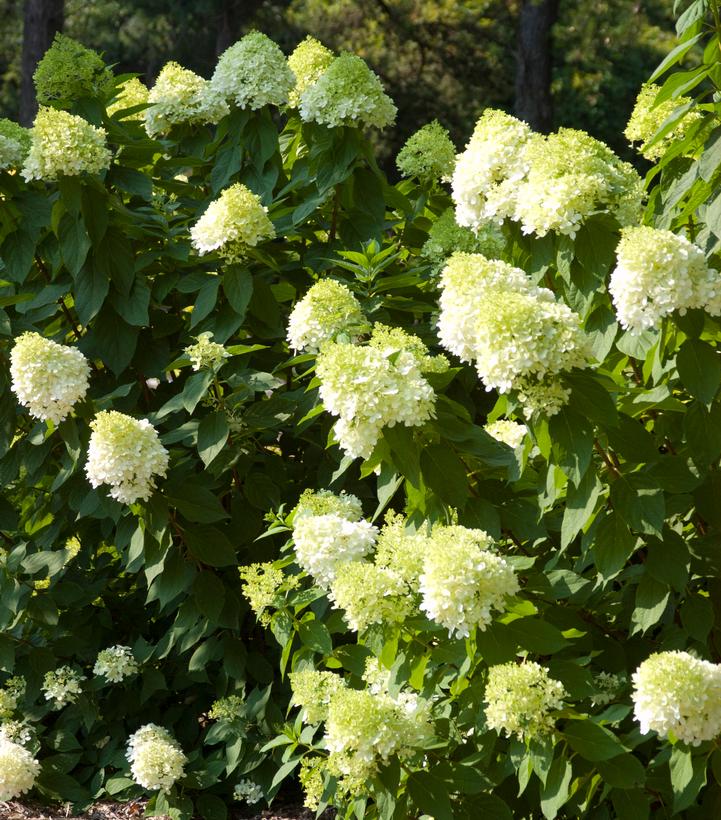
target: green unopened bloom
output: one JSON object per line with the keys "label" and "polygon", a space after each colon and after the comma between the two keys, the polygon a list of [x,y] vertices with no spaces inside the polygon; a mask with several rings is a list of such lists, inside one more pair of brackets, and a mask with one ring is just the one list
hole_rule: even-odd
{"label": "green unopened bloom", "polygon": [[421,255],[430,262],[436,274],[454,252],[473,253],[481,254],[489,258],[499,258],[503,252],[505,243],[500,227],[492,220],[478,224],[474,230],[459,225],[456,220],[454,209],[450,207],[439,216],[431,227],[428,237],[421,250]]}
{"label": "green unopened bloom", "polygon": [[312,285],[305,295],[294,307],[289,317],[287,334],[290,347],[296,350],[314,353],[318,351],[324,342],[332,340],[341,333],[357,336],[369,329],[369,324],[365,318],[358,300],[346,285],[331,279],[324,279]]}
{"label": "green unopened bloom", "polygon": [[[149,90],[139,79],[134,77],[127,80],[121,85],[117,93],[113,102],[108,106],[107,111],[108,115],[112,116],[130,108],[148,103],[149,95]],[[122,118],[140,121],[144,121],[145,117],[145,110],[139,110]]]}
{"label": "green unopened bloom", "polygon": [[279,106],[286,103],[290,92],[295,82],[295,78],[281,49],[270,38],[258,31],[253,31],[231,46],[221,55],[211,81],[212,88],[218,95],[229,103],[233,103],[242,109],[255,110],[267,105]]}
{"label": "green unopened bloom", "polygon": [[656,103],[656,98],[660,90],[660,86],[648,83],[642,87],[636,100],[635,105],[623,135],[632,143],[640,143],[637,149],[645,158],[652,161],[660,159],[669,147],[678,141],[683,140],[690,126],[702,117],[701,111],[692,109],[686,112],[666,135],[652,145],[649,144],[668,118],[672,116],[677,110],[692,103],[692,98],[681,96]]}
{"label": "green unopened bloom", "polygon": [[69,107],[73,102],[86,97],[103,97],[110,91],[113,81],[113,75],[98,53],[67,36],[57,33],[53,43],[38,64],[33,76],[37,99],[40,104],[62,108]]}
{"label": "green unopened bloom", "polygon": [[288,59],[288,64],[295,77],[295,85],[289,96],[289,104],[295,108],[299,107],[301,94],[316,82],[334,60],[334,53],[313,37],[308,36],[297,46]]}
{"label": "green unopened bloom", "polygon": [[379,78],[360,57],[350,54],[343,54],[335,59],[316,81],[301,93],[299,107],[301,118],[305,121],[316,122],[332,128],[343,126],[370,126],[382,128],[394,123],[397,108],[385,93]]}
{"label": "green unopened bloom", "polygon": [[442,127],[438,121],[435,120],[414,133],[406,142],[396,158],[397,167],[403,177],[418,177],[421,181],[435,182],[439,180],[445,181],[450,180],[455,164],[455,148],[446,129]]}
{"label": "green unopened bloom", "polygon": [[188,346],[184,350],[185,355],[191,360],[193,370],[197,371],[204,368],[207,369],[216,370],[223,362],[230,355],[223,345],[213,341],[213,332],[207,331],[200,334],[196,338],[196,344]]}

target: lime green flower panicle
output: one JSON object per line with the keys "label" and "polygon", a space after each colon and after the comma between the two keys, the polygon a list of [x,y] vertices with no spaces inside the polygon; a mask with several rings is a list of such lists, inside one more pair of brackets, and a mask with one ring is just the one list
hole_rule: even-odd
{"label": "lime green flower panicle", "polygon": [[438,121],[434,120],[413,134],[406,142],[396,158],[396,166],[403,177],[417,177],[422,181],[433,182],[450,180],[455,164],[455,158],[456,152],[447,130],[442,127]]}
{"label": "lime green flower panicle", "polygon": [[289,105],[295,109],[299,106],[302,93],[316,82],[334,60],[334,53],[313,37],[308,36],[297,46],[288,59],[288,64],[295,77],[295,85],[289,96]]}
{"label": "lime green flower panicle", "polygon": [[[113,116],[125,110],[138,106],[148,104],[149,90],[138,78],[134,77],[125,81],[118,90],[112,103],[108,106],[107,110],[108,116]],[[145,118],[145,114],[144,110],[140,110],[123,117],[123,119],[129,119],[142,122]]]}
{"label": "lime green flower panicle", "polygon": [[666,100],[660,103],[655,102],[660,89],[657,84],[644,84],[639,93],[624,133],[631,144],[639,143],[637,149],[647,160],[654,161],[660,159],[673,143],[684,139],[689,127],[703,116],[700,111],[691,109],[675,124],[671,131],[652,145],[649,144],[667,119],[680,108],[692,102],[691,98],[684,96]]}
{"label": "lime green flower panicle", "polygon": [[87,48],[80,43],[58,32],[52,45],[38,64],[33,76],[38,104],[62,108],[68,107],[78,100],[87,97],[104,97],[111,91],[114,76],[97,52]]}
{"label": "lime green flower panicle", "polygon": [[31,135],[29,130],[10,120],[4,118],[0,120],[0,170],[21,168],[30,149],[31,141]]}
{"label": "lime green flower panicle", "polygon": [[287,334],[290,347],[296,350],[313,353],[317,352],[323,343],[332,340],[343,332],[355,337],[369,329],[369,324],[365,318],[358,300],[346,285],[331,279],[324,279],[312,285],[305,295],[294,307],[289,317]]}

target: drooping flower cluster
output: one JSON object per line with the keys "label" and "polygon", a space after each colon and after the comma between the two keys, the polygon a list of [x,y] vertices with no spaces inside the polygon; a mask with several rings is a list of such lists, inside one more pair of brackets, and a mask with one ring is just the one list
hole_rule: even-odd
{"label": "drooping flower cluster", "polygon": [[349,561],[357,561],[373,549],[378,529],[349,510],[345,510],[338,504],[337,511],[319,514],[302,514],[293,518],[293,536],[297,561],[303,570],[311,574],[318,585],[327,588],[333,582],[339,565]]}
{"label": "drooping flower cluster", "polygon": [[33,76],[37,100],[40,105],[67,107],[76,101],[86,97],[101,97],[108,93],[113,84],[113,75],[98,53],[67,36],[57,32],[53,43],[39,62]]}
{"label": "drooping flower cluster", "polygon": [[476,227],[474,231],[469,228],[460,226],[456,221],[454,210],[451,206],[435,220],[429,231],[428,237],[421,250],[422,256],[430,262],[434,274],[439,272],[454,252],[477,253],[492,259],[500,257],[504,249],[504,238],[496,222],[488,221]]}
{"label": "drooping flower cluster", "polygon": [[242,109],[258,109],[268,105],[280,106],[287,102],[289,94],[295,83],[295,78],[279,46],[261,32],[252,31],[222,53],[219,59],[211,81],[212,90],[229,103],[233,103]]}
{"label": "drooping flower cluster", "polygon": [[703,251],[684,237],[676,235],[670,231],[641,226],[624,230],[616,250],[617,262],[610,279],[609,288],[620,325],[634,333],[638,333],[646,329],[659,327],[662,318],[676,311],[683,315],[687,309],[702,308],[712,315],[721,315],[721,277],[717,271],[708,267]]}
{"label": "drooping flower cluster", "polygon": [[531,410],[539,409],[549,415],[559,410],[569,394],[558,383],[559,374],[587,364],[587,347],[578,316],[564,304],[557,301],[550,290],[533,285],[523,271],[499,260],[489,260],[479,254],[459,254],[452,255],[441,276],[440,313],[438,327],[441,344],[464,361],[475,361],[477,370],[488,390],[494,388],[503,393],[516,389],[522,402]]}
{"label": "drooping flower cluster", "polygon": [[634,715],[644,735],[653,730],[663,738],[676,738],[690,745],[697,746],[702,742],[716,738],[721,732],[721,664],[714,664],[683,651],[668,651],[653,654],[643,662],[632,676],[633,688]]}
{"label": "drooping flower cluster", "polygon": [[420,577],[421,609],[433,620],[448,629],[450,637],[467,637],[476,626],[483,631],[492,619],[491,610],[505,611],[508,597],[517,593],[519,586],[514,571],[503,558],[491,551],[493,540],[485,531],[457,526],[435,526],[432,532],[425,550],[422,573]]}
{"label": "drooping flower cluster", "polygon": [[18,708],[20,702],[24,696],[26,687],[25,679],[19,676],[8,678],[0,692],[0,720],[4,720],[11,717]]}
{"label": "drooping flower cluster", "polygon": [[299,112],[304,121],[315,122],[333,128],[343,126],[368,126],[383,128],[393,123],[397,110],[391,99],[384,92],[380,79],[359,56],[344,54],[335,59],[313,84],[309,85],[300,95]]}
{"label": "drooping flower cluster", "polygon": [[356,298],[346,285],[331,279],[323,279],[313,284],[302,299],[296,303],[289,317],[287,335],[290,347],[297,350],[316,354],[324,342],[330,341],[342,333],[355,338],[368,329],[369,325]]}
{"label": "drooping flower cluster", "polygon": [[21,168],[30,149],[31,137],[29,130],[8,119],[0,118],[0,170]]}
{"label": "drooping flower cluster", "polygon": [[528,430],[526,426],[517,422],[506,419],[501,419],[494,422],[487,424],[484,428],[489,435],[514,449],[522,443]]}
{"label": "drooping flower cluster", "polygon": [[184,349],[184,353],[190,360],[194,371],[207,368],[207,369],[216,370],[230,354],[222,344],[212,341],[213,333],[208,331],[199,334],[196,338],[196,344],[188,346]]}
{"label": "drooping flower cluster", "polygon": [[223,723],[232,723],[245,715],[246,709],[245,701],[240,695],[229,695],[229,696],[216,700],[212,705],[208,713],[208,717]]}
{"label": "drooping flower cluster", "polygon": [[223,191],[218,199],[212,202],[191,230],[192,245],[202,254],[218,250],[228,262],[244,257],[248,247],[255,247],[260,241],[275,237],[275,230],[259,197],[241,183],[236,183]]}
{"label": "drooping flower cluster", "polygon": [[69,666],[65,665],[45,673],[42,689],[45,699],[51,701],[54,709],[60,709],[70,703],[75,702],[82,691],[82,682],[86,677]]}
{"label": "drooping flower cluster", "polygon": [[445,370],[448,365],[444,357],[430,357],[427,350],[420,340],[398,329],[375,325],[368,345],[360,346],[344,342],[331,342],[323,345],[317,360],[316,372],[320,382],[319,395],[326,410],[339,418],[334,427],[334,433],[344,451],[352,458],[369,458],[384,427],[400,424],[411,427],[420,425],[433,416],[435,393],[423,374]]}
{"label": "drooping flower cluster", "polygon": [[12,389],[21,404],[28,408],[29,413],[35,418],[57,424],[67,417],[77,402],[85,397],[88,387],[90,371],[87,360],[78,349],[56,343],[33,332],[27,332],[17,338],[10,355],[11,365]]}
{"label": "drooping flower cluster", "polygon": [[81,117],[53,108],[41,107],[35,119],[31,132],[31,145],[22,170],[23,177],[28,181],[35,179],[51,181],[61,176],[75,176],[83,173],[96,174],[110,167],[111,154],[106,145],[106,133],[103,128],[95,127]]}
{"label": "drooping flower cluster", "polygon": [[166,134],[174,125],[185,124],[191,125],[216,123],[229,113],[227,104],[221,95],[203,78],[175,62],[169,62],[162,69],[148,95],[149,108],[144,112],[146,130],[151,137]]}
{"label": "drooping flower cluster", "polygon": [[335,673],[324,671],[320,672],[310,669],[305,669],[289,674],[293,695],[293,704],[301,708],[302,719],[307,723],[314,724],[327,720],[328,708],[332,698],[339,690],[345,687],[344,679]]}
{"label": "drooping flower cluster", "polygon": [[452,190],[458,224],[476,230],[489,219],[500,221],[512,215],[515,205],[515,187],[525,175],[528,167],[524,155],[524,148],[532,133],[527,124],[499,110],[487,109],[478,121],[465,151],[458,156],[452,180]]}
{"label": "drooping flower cluster", "polygon": [[456,152],[447,130],[441,126],[438,121],[434,120],[417,131],[408,139],[396,157],[396,166],[403,177],[416,177],[422,181],[430,182],[449,181],[454,169],[456,158]]}
{"label": "drooping flower cluster", "polygon": [[656,104],[656,98],[660,90],[659,86],[650,83],[642,86],[624,133],[630,143],[640,143],[637,149],[647,160],[654,161],[660,159],[673,143],[683,140],[690,126],[702,117],[701,111],[692,109],[683,114],[670,131],[652,145],[648,145],[664,124],[676,111],[692,103],[691,97],[681,96]]}
{"label": "drooping flower cluster", "polygon": [[130,647],[121,645],[115,645],[99,652],[93,671],[95,675],[102,676],[110,683],[117,683],[138,673],[139,665]]}
{"label": "drooping flower cluster", "polygon": [[261,801],[264,795],[262,787],[252,781],[247,779],[242,779],[234,786],[234,798],[239,801],[243,801],[250,805]]}
{"label": "drooping flower cluster", "polygon": [[31,752],[18,743],[11,740],[4,733],[0,731],[0,801],[8,801],[16,798],[32,789],[40,770],[40,764],[33,756]]}
{"label": "drooping flower cluster", "polygon": [[291,589],[298,585],[297,579],[288,576],[270,562],[254,564],[240,568],[240,577],[243,582],[242,593],[261,624],[266,626],[270,623],[271,615],[269,611],[280,604],[281,587]]}
{"label": "drooping flower cluster", "polygon": [[308,35],[295,49],[288,59],[288,65],[295,78],[295,85],[289,96],[289,104],[296,109],[300,102],[300,96],[306,89],[315,83],[334,60],[334,53],[317,40]]}
{"label": "drooping flower cluster", "polygon": [[138,500],[147,500],[155,488],[155,476],[165,476],[168,465],[168,452],[161,444],[156,430],[146,419],[138,420],[117,411],[101,411],[91,423],[92,433],[90,439],[87,462],[85,468],[88,479],[94,488],[107,483],[110,487],[110,496],[122,503],[130,504]]}
{"label": "drooping flower cluster", "polygon": [[167,730],[152,723],[139,728],[129,739],[126,756],[131,765],[131,776],[136,783],[146,789],[168,791],[176,781],[184,777],[184,769],[187,759],[180,746]]}
{"label": "drooping flower cluster", "polygon": [[392,569],[363,561],[351,561],[344,563],[337,568],[335,577],[331,585],[329,596],[335,606],[344,611],[344,618],[350,629],[359,632],[374,624],[402,623],[412,612],[412,600],[409,596],[408,586],[404,579]]}
{"label": "drooping flower cluster", "polygon": [[[133,107],[147,104],[149,99],[149,90],[138,78],[134,77],[125,81],[120,87],[113,102],[108,106],[107,111],[108,115],[112,116]],[[140,110],[123,117],[123,119],[137,120],[141,122],[145,120],[145,110]]]}
{"label": "drooping flower cluster", "polygon": [[514,662],[492,666],[489,671],[485,694],[486,710],[485,715],[488,728],[526,740],[538,735],[548,733],[554,726],[553,711],[562,708],[566,694],[562,683],[550,677],[547,669],[532,661],[526,661],[520,665]]}
{"label": "drooping flower cluster", "polygon": [[636,223],[640,217],[643,189],[642,180],[630,164],[623,162],[605,145],[581,131],[562,129],[548,136],[532,133],[526,124],[500,111],[487,110],[480,118],[465,152],[459,156],[453,178],[453,194],[458,224],[477,229],[489,218],[500,222],[508,218],[520,223],[523,231],[543,236],[550,231],[574,236],[585,219],[597,211],[610,212],[623,225]]}

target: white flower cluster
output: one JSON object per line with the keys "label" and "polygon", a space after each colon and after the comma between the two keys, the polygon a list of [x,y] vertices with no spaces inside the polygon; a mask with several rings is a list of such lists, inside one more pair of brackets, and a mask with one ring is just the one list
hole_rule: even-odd
{"label": "white flower cluster", "polygon": [[31,143],[31,136],[29,130],[6,118],[0,118],[0,169],[13,169],[21,167],[29,151]]}
{"label": "white flower cluster", "polygon": [[374,624],[402,623],[412,610],[412,599],[409,595],[409,587],[403,577],[393,569],[364,561],[351,561],[338,566],[329,593],[329,597],[335,606],[344,611],[344,618],[350,629],[359,632]]}
{"label": "white flower cluster", "polygon": [[86,469],[88,479],[94,488],[107,483],[110,487],[110,496],[122,503],[131,504],[139,499],[147,501],[155,487],[155,476],[165,476],[168,465],[168,452],[161,444],[156,430],[146,419],[138,420],[117,411],[101,411],[91,423],[92,433],[90,439]]}
{"label": "white flower cluster", "polygon": [[21,745],[9,739],[4,733],[0,731],[0,801],[6,801],[14,799],[33,788],[36,779],[40,771],[40,765],[30,752]]}
{"label": "white flower cluster", "polygon": [[500,419],[484,426],[485,431],[494,438],[514,449],[518,447],[523,441],[529,429],[524,425],[514,421],[506,419]]}
{"label": "white flower cluster", "polygon": [[550,231],[574,236],[585,219],[596,211],[609,211],[624,225],[638,222],[643,195],[643,182],[630,164],[623,162],[605,145],[581,131],[562,129],[548,136],[533,133],[526,124],[500,111],[489,109],[482,114],[465,151],[458,157],[452,181],[453,196],[458,224],[478,230],[489,218],[500,222],[508,218],[520,223],[524,232],[542,236]]}
{"label": "white flower cluster", "polygon": [[234,798],[239,801],[243,801],[250,805],[260,802],[263,798],[263,789],[256,783],[248,779],[242,779],[234,786]]}
{"label": "white flower cluster", "polygon": [[287,102],[289,94],[295,83],[295,78],[281,49],[265,35],[257,31],[252,31],[222,53],[219,59],[211,81],[211,87],[220,97],[230,103],[234,103],[241,109],[258,109],[268,105],[280,106]]}
{"label": "white flower cluster", "polygon": [[359,521],[363,515],[362,502],[354,495],[342,491],[339,495],[324,489],[317,490],[305,489],[301,495],[293,514],[293,520],[296,521],[303,516],[334,514],[352,521]]}
{"label": "white flower cluster", "polygon": [[435,526],[426,546],[419,587],[422,598],[420,607],[431,619],[448,629],[450,637],[467,637],[477,627],[484,631],[492,619],[491,610],[505,611],[508,597],[518,592],[519,585],[513,570],[504,559],[490,550],[494,540],[484,531],[457,526]]}
{"label": "white flower cluster", "polygon": [[566,692],[560,682],[550,677],[547,669],[532,661],[526,661],[520,665],[513,662],[492,666],[489,671],[485,694],[486,710],[485,714],[487,727],[500,733],[505,732],[508,736],[515,735],[520,739],[529,739],[540,734],[546,734],[553,728],[554,722],[552,711],[561,709]]}
{"label": "white flower cluster", "polygon": [[106,131],[102,128],[95,127],[81,117],[53,108],[41,107],[35,119],[31,132],[31,144],[22,171],[22,176],[28,181],[35,179],[50,181],[62,176],[75,176],[83,173],[96,174],[109,167],[111,162],[111,154],[106,145]]}
{"label": "white flower cluster", "polygon": [[21,404],[27,408],[33,417],[58,424],[71,412],[75,404],[85,396],[88,388],[90,370],[87,360],[79,350],[56,343],[33,332],[26,332],[16,339],[10,355],[11,365],[12,389]]}
{"label": "white flower cluster", "polygon": [[397,110],[391,99],[384,92],[380,79],[359,56],[344,54],[333,60],[316,81],[306,87],[300,95],[298,108],[303,121],[315,122],[333,128],[343,126],[368,126],[383,128],[393,123]]}
{"label": "white flower cluster", "polygon": [[358,560],[372,550],[377,536],[377,528],[366,521],[353,516],[349,518],[338,511],[324,514],[295,516],[293,527],[293,536],[297,560],[302,569],[311,574],[318,585],[327,588],[332,583],[339,565],[345,562]]}
{"label": "white flower cluster", "polygon": [[0,736],[20,745],[26,747],[34,740],[35,735],[31,726],[27,723],[21,720],[10,720],[0,723]]}
{"label": "white flower cluster", "polygon": [[99,652],[93,671],[95,675],[104,676],[109,683],[117,683],[138,673],[139,666],[130,647],[121,645],[115,645]]}
{"label": "white flower cluster", "polygon": [[184,349],[184,353],[190,359],[194,372],[206,368],[213,370],[217,369],[223,362],[230,355],[223,345],[213,341],[213,332],[207,331],[199,334],[196,338],[196,344],[188,346]]}
{"label": "white flower cluster", "polygon": [[608,289],[613,301],[619,322],[626,329],[636,334],[646,329],[659,327],[662,318],[677,310],[682,315],[690,308],[703,308],[712,315],[721,315],[721,277],[717,271],[708,267],[703,251],[684,237],[676,235],[670,231],[642,226],[624,229],[616,250],[617,264],[611,275]]}
{"label": "white flower cluster", "polygon": [[342,449],[351,457],[367,459],[371,454],[385,426],[400,424],[411,427],[421,425],[434,414],[435,393],[422,373],[445,370],[448,365],[443,357],[432,358],[420,340],[401,331],[376,324],[367,345],[360,346],[344,342],[331,342],[323,345],[317,360],[316,372],[320,382],[319,395],[326,410],[339,418],[333,429]]}
{"label": "white flower cluster", "polygon": [[45,673],[42,689],[45,699],[52,702],[53,709],[58,710],[70,703],[74,703],[82,691],[82,682],[87,678],[69,666],[65,665]]}
{"label": "white flower cluster", "polygon": [[148,95],[149,108],[144,111],[145,128],[151,137],[166,134],[175,124],[215,124],[229,112],[227,104],[220,93],[212,87],[211,83],[175,62],[169,62],[162,69]]}
{"label": "white flower cluster", "polygon": [[633,689],[634,714],[643,735],[653,730],[663,738],[675,738],[697,747],[701,742],[714,739],[721,733],[721,665],[702,660],[685,651],[668,651],[653,654],[642,663],[632,677]]}
{"label": "white flower cluster", "polygon": [[241,183],[236,183],[223,191],[218,199],[212,202],[191,230],[192,245],[203,255],[217,250],[230,262],[246,256],[247,247],[255,247],[260,241],[275,237],[275,229],[267,214],[267,208],[261,204],[260,198]]}
{"label": "white flower cluster", "polygon": [[312,724],[319,723],[327,719],[329,705],[334,694],[345,686],[343,678],[335,673],[326,671],[319,672],[311,669],[304,669],[290,674],[289,678],[293,694],[293,705],[300,707],[303,720]]}
{"label": "white flower cluster", "polygon": [[609,673],[602,671],[593,676],[593,682],[595,691],[591,698],[592,705],[597,706],[607,705],[617,698],[620,692],[628,683],[627,679],[624,675]]}
{"label": "white flower cluster", "polygon": [[292,349],[316,354],[324,342],[333,340],[338,334],[345,333],[355,338],[369,328],[357,298],[346,285],[331,279],[324,279],[313,284],[302,299],[296,303],[289,317],[287,332],[288,341]]}
{"label": "white flower cluster", "polygon": [[166,729],[151,723],[140,728],[129,738],[126,756],[131,765],[131,776],[136,783],[146,789],[168,791],[176,781],[184,776],[184,767],[188,760],[177,742]]}
{"label": "white flower cluster", "polygon": [[295,78],[295,85],[289,96],[289,104],[296,109],[300,102],[300,95],[309,87],[315,83],[334,60],[334,53],[314,38],[308,35],[295,49],[288,59],[288,65]]}
{"label": "white flower cluster", "polygon": [[568,395],[561,387],[544,392],[542,396],[546,406],[532,395],[537,385],[557,384],[559,373],[587,365],[587,344],[580,325],[580,318],[566,305],[557,301],[550,290],[533,285],[523,271],[500,260],[490,260],[481,255],[455,253],[442,272],[438,328],[441,344],[464,361],[474,361],[487,390],[494,388],[503,393],[513,389],[533,408],[540,407],[549,415],[558,411]]}

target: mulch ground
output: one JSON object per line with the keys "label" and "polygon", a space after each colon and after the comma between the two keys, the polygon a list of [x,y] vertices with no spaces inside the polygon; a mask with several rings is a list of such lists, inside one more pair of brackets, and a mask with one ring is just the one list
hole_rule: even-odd
{"label": "mulch ground", "polygon": [[[28,802],[21,803],[13,801],[6,803],[0,801],[0,820],[141,820],[145,801],[137,800],[124,803],[103,802],[96,804],[84,814],[79,816],[72,813],[71,806],[50,807]],[[315,813],[298,806],[278,806],[272,808],[260,810],[237,809],[233,808],[229,811],[229,820],[313,820]],[[328,820],[333,816],[329,813],[323,816]]]}

